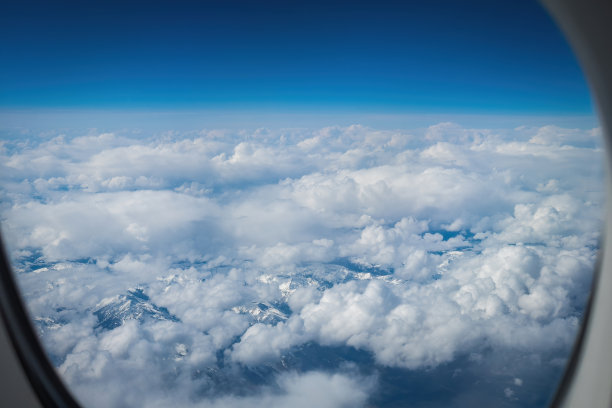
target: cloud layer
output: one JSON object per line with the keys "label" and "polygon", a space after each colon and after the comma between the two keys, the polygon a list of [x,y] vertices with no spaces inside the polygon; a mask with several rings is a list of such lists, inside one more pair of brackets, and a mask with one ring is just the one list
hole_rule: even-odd
{"label": "cloud layer", "polygon": [[[551,126],[500,130],[468,129],[447,122],[411,131],[381,131],[356,125],[309,130],[205,131],[138,137],[106,133],[77,137],[57,136],[3,141],[0,150],[2,228],[26,301],[51,359],[76,395],[88,406],[312,406],[313,394],[321,407],[364,406],[385,391],[388,370],[429,373],[464,362],[458,373],[476,370],[500,382],[490,386],[492,398],[511,405],[544,404],[573,340],[588,292],[602,218],[602,156],[598,129],[586,131]],[[547,389],[529,383],[526,371],[555,374]],[[494,374],[507,355],[527,364]]]}

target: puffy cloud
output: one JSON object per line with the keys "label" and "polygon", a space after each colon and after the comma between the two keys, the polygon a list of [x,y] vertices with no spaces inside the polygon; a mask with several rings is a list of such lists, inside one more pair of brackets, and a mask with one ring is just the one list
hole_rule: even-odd
{"label": "puffy cloud", "polygon": [[[514,401],[540,391],[528,381],[534,373],[558,373],[578,327],[596,255],[602,216],[602,156],[597,129],[586,131],[554,127],[505,129],[467,129],[450,122],[415,131],[381,131],[356,125],[311,130],[204,131],[147,136],[108,134],[5,141],[0,149],[2,226],[21,288],[46,349],[61,374],[84,402],[93,406],[363,406],[390,387],[386,369],[429,373],[463,362],[456,375],[474,371],[503,382],[496,395]],[[525,363],[499,374],[510,359]]]}

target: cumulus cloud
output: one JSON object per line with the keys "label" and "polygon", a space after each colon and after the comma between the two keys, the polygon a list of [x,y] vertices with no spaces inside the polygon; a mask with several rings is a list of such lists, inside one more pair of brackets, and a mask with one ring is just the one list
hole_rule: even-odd
{"label": "cumulus cloud", "polygon": [[[422,131],[381,131],[356,125],[312,130],[203,131],[137,137],[112,133],[5,141],[0,151],[2,228],[17,276],[40,336],[57,370],[87,406],[365,406],[398,385],[390,371],[434,373],[442,378],[446,368],[454,367],[448,382],[474,371],[498,380],[497,402],[526,401],[539,391],[529,378],[544,372],[554,380],[572,343],[588,291],[598,245],[603,193],[599,130],[564,129],[553,126],[496,130],[467,128],[443,122]],[[512,360],[525,362],[522,367],[507,363]]]}

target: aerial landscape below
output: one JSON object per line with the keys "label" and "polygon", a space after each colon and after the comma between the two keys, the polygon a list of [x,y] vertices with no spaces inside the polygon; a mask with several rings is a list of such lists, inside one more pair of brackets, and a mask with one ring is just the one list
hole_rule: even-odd
{"label": "aerial landscape below", "polygon": [[2,149],[2,228],[23,294],[50,359],[71,389],[86,406],[313,406],[327,407],[354,406],[470,406],[473,401],[492,406],[545,406],[561,376],[588,295],[602,218],[601,130],[566,129],[552,126],[505,129],[472,129],[441,122],[423,129],[388,131],[358,126],[301,129],[238,131],[213,130],[150,136],[116,133],[6,140]]}

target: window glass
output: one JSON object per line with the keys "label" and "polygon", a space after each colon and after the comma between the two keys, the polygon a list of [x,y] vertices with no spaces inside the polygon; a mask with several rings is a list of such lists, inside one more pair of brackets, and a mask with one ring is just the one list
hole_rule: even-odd
{"label": "window glass", "polygon": [[235,2],[176,5],[113,5],[10,7],[3,18],[2,51],[9,61],[1,70],[0,221],[12,266],[40,339],[58,373],[83,406],[343,407],[546,406],[562,374],[588,297],[602,226],[603,178],[601,135],[584,80],[565,42],[544,12],[532,3],[406,4],[254,4]]}

